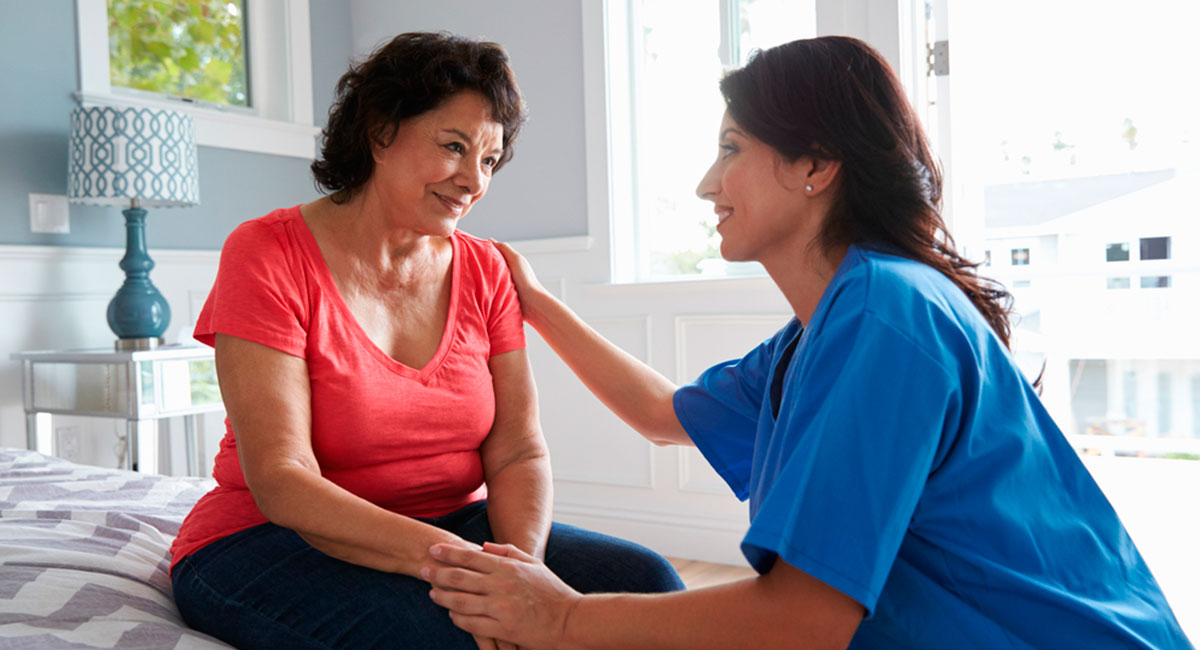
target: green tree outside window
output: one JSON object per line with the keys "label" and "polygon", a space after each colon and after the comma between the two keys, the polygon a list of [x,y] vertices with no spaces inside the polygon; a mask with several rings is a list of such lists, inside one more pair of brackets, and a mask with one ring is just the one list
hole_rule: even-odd
{"label": "green tree outside window", "polygon": [[111,85],[228,105],[250,106],[246,69],[245,0],[107,0]]}

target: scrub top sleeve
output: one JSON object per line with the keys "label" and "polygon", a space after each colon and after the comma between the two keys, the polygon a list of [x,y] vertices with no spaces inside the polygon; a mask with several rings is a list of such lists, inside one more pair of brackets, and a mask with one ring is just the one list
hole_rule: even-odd
{"label": "scrub top sleeve", "polygon": [[719,363],[705,371],[699,378],[675,391],[673,402],[677,417],[692,441],[710,464],[741,500],[747,498],[758,420],[776,346],[787,327],[740,359]]}
{"label": "scrub top sleeve", "polygon": [[958,383],[942,364],[906,335],[871,315],[860,313],[840,324],[828,323],[818,346],[792,362],[802,362],[784,388],[783,403],[772,443],[786,445],[787,451],[774,469],[774,480],[763,479],[764,493],[742,546],[748,561],[760,571],[768,570],[776,556],[855,599],[872,613],[920,500],[943,435],[953,435],[962,409]]}

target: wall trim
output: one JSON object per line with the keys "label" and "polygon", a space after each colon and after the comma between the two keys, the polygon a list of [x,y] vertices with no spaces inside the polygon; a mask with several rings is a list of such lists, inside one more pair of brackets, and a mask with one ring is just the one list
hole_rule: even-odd
{"label": "wall trim", "polygon": [[[65,258],[82,261],[119,261],[125,252],[125,248],[98,247],[0,244],[0,260],[25,261],[58,261]],[[158,261],[187,264],[214,264],[219,262],[220,250],[150,249],[149,253],[152,259]]]}
{"label": "wall trim", "polygon": [[108,293],[90,292],[42,293],[34,294],[11,292],[2,292],[0,296],[0,302],[61,302],[98,300],[107,302],[113,298],[112,292]]}
{"label": "wall trim", "polygon": [[589,236],[580,236],[553,238],[545,238],[509,241],[507,243],[523,255],[575,252],[589,251],[593,245],[593,238]]}

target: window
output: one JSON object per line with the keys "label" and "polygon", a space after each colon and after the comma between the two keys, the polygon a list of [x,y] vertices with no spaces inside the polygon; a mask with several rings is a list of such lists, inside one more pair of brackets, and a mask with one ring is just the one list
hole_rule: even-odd
{"label": "window", "polygon": [[1169,434],[1172,430],[1172,389],[1173,385],[1171,373],[1162,372],[1158,373],[1157,392],[1157,429],[1159,434]]}
{"label": "window", "polygon": [[[156,14],[172,27],[156,32],[141,21],[149,12],[145,0],[76,0],[80,87],[77,97],[83,104],[165,108],[192,114],[197,123],[197,144],[311,159],[314,155],[318,130],[313,125],[309,9],[308,0],[177,0],[173,3],[151,2]],[[250,57],[240,65],[245,81],[237,82],[238,64],[232,58],[225,64],[195,42],[209,40],[207,24],[213,31],[213,39],[227,54],[234,39],[219,30],[238,23],[241,18],[242,57]],[[219,86],[227,97],[243,96],[249,106],[221,102],[209,86]],[[196,8],[204,18],[207,6],[210,18],[223,11],[230,20],[219,24],[194,20]],[[192,77],[194,91],[185,91],[168,79]],[[109,41],[110,7],[116,22],[116,39]],[[110,68],[110,53],[115,57],[118,67],[131,66],[115,75]],[[200,93],[189,102],[182,99],[188,92]],[[234,17],[230,5],[237,7],[238,16]]]}
{"label": "window", "polygon": [[[755,49],[815,35],[815,0],[629,0],[627,4],[611,1],[628,9],[630,66],[628,139],[631,143],[628,189],[629,196],[617,198],[618,203],[633,205],[631,224],[615,224],[619,240],[633,249],[619,260],[614,274],[620,281],[647,280],[686,276],[723,276],[763,273],[759,264],[732,264],[720,259],[712,205],[695,197],[694,189],[716,155],[716,137],[724,105],[717,85],[725,68],[742,64]],[[614,139],[627,135],[614,132]],[[609,70],[621,73],[615,64]]]}
{"label": "window", "polygon": [[1161,260],[1170,259],[1170,237],[1140,238],[1140,260]]}
{"label": "window", "polygon": [[1193,437],[1200,438],[1200,375],[1193,375],[1191,378],[1191,399],[1190,401],[1192,409],[1192,428],[1191,433]]}
{"label": "window", "polygon": [[1128,243],[1116,243],[1107,245],[1106,256],[1106,261],[1110,262],[1127,261],[1130,259],[1130,248]]}
{"label": "window", "polygon": [[229,106],[250,106],[245,52],[247,31],[243,0],[194,0],[163,5],[157,0],[108,0],[109,76],[113,89],[134,89],[164,96]]}
{"label": "window", "polygon": [[[927,17],[948,21],[948,33],[936,24],[926,30],[951,38],[950,75],[929,77],[929,96],[941,112],[924,111],[946,170],[949,219],[957,240],[976,250],[1010,250],[1012,265],[994,265],[984,273],[1014,290],[1014,349],[1030,377],[1036,376],[1045,360],[1042,399],[1068,436],[1088,436],[1088,418],[1127,423],[1106,429],[1125,451],[1150,456],[1196,456],[1192,411],[1158,373],[1169,367],[1191,369],[1200,365],[1200,342],[1193,331],[1200,320],[1200,273],[1181,251],[1196,242],[1192,190],[1200,181],[1200,169],[1192,162],[1200,156],[1200,81],[1185,73],[1184,62],[1200,59],[1200,45],[1187,26],[1200,23],[1200,4],[1169,1],[1088,4],[1084,29],[1080,4],[1071,0],[1013,0],[1001,11],[991,4],[957,0],[929,0]],[[1037,47],[1011,48],[1014,35]],[[1069,360],[1089,359],[1082,376]],[[1120,35],[1122,48],[1111,47],[1113,35]],[[1034,312],[1044,315],[1037,321],[1020,317]],[[1028,280],[1036,290],[1016,290]],[[1108,387],[1083,393],[1084,385]],[[1038,250],[1038,265],[1031,265],[1033,249]]]}

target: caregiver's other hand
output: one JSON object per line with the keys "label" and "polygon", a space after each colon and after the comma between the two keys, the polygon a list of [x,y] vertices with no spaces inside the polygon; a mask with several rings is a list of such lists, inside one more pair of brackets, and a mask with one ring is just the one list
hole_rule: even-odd
{"label": "caregiver's other hand", "polygon": [[521,650],[519,647],[510,643],[477,635],[472,635],[474,640],[477,645],[478,650]]}
{"label": "caregiver's other hand", "polygon": [[543,563],[513,546],[485,543],[482,552],[441,544],[432,546],[429,553],[437,564],[425,567],[421,572],[422,578],[434,585],[431,596],[434,601],[449,610],[453,623],[475,636],[500,639],[530,648],[553,648],[561,645],[569,616],[582,597],[551,572]]}

